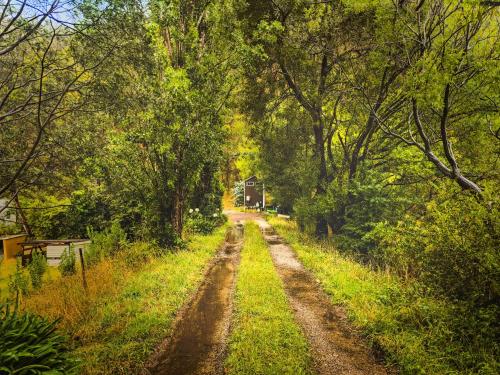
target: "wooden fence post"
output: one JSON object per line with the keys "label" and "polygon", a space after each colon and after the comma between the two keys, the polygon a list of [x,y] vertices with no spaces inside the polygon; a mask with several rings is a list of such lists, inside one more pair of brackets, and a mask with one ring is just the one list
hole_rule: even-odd
{"label": "wooden fence post", "polygon": [[86,279],[85,268],[83,253],[83,251],[82,247],[79,247],[79,255],[81,264],[83,283],[84,289],[87,290],[88,288]]}

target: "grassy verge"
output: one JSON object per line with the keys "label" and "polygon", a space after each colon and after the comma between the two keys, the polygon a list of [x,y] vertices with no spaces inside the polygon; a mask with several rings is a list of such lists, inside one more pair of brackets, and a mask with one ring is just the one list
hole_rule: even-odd
{"label": "grassy verge", "polygon": [[[88,292],[83,291],[80,275],[63,278],[45,286],[41,293],[28,297],[23,303],[25,308],[50,317],[63,317],[60,326],[71,337],[74,348],[74,355],[82,361],[82,374],[132,374],[140,371],[144,362],[155,347],[169,333],[176,313],[201,280],[206,266],[224,239],[226,226],[222,226],[209,236],[196,235],[192,237],[188,245],[188,250],[167,253],[159,257],[141,258],[141,254],[150,250],[147,244],[134,244],[123,256],[104,260],[88,271]],[[135,255],[141,261],[135,262]]]}
{"label": "grassy verge", "polygon": [[365,332],[374,345],[380,348],[386,353],[388,361],[397,364],[403,374],[496,374],[499,369],[494,353],[498,349],[477,347],[474,342],[464,342],[458,331],[450,328],[450,322],[457,320],[457,310],[450,303],[428,296],[412,283],[405,284],[395,277],[385,272],[376,272],[339,254],[331,244],[318,242],[300,234],[293,222],[271,217],[268,221],[294,249],[304,266],[313,272],[332,299],[333,303],[344,305],[353,323]]}
{"label": "grassy verge", "polygon": [[253,223],[245,225],[245,237],[237,283],[235,302],[235,321],[229,344],[229,354],[226,362],[226,366],[229,374],[305,374],[310,373],[310,358],[306,340],[295,322],[284,291],[282,283],[274,268],[267,246],[257,226]]}

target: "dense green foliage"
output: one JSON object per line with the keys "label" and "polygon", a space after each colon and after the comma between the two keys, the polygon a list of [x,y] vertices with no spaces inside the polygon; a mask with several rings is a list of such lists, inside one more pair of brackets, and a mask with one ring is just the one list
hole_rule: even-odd
{"label": "dense green foliage", "polygon": [[[80,238],[86,236],[88,226],[99,233],[117,223],[126,230],[128,239],[151,239],[162,245],[179,245],[187,210],[198,207],[205,216],[222,209],[221,203],[223,190],[220,178],[225,133],[224,120],[228,98],[234,84],[231,72],[234,56],[230,55],[231,41],[220,21],[224,16],[224,2],[162,1],[111,1],[72,2],[73,9],[64,8],[57,2],[46,13],[68,13],[68,18],[79,22],[57,24],[57,33],[43,32],[51,26],[42,22],[37,34],[40,41],[39,55],[44,51],[62,65],[64,59],[73,60],[82,73],[69,89],[70,93],[61,93],[62,101],[54,118],[49,116],[41,131],[28,134],[41,139],[27,155],[20,145],[29,141],[21,131],[13,132],[13,126],[0,126],[0,138],[2,142],[1,163],[8,163],[10,169],[1,171],[0,193],[17,212],[19,221],[27,232],[37,237],[54,238]],[[37,82],[36,76],[43,73],[43,61],[34,60],[32,64],[40,68],[27,69],[23,78]],[[52,72],[44,77],[47,87],[42,86],[43,95],[47,95],[52,81],[63,84],[64,80]],[[6,20],[20,12],[20,18],[29,16],[15,5],[5,4]],[[12,77],[7,76],[6,83],[0,86],[0,93],[7,96]],[[16,102],[6,102],[6,111],[15,110]],[[51,110],[49,103],[43,102],[42,112]],[[72,74],[61,68],[61,74]]]}
{"label": "dense green foliage", "polygon": [[233,202],[236,207],[240,207],[244,205],[244,198],[245,200],[244,193],[244,181],[239,181],[235,183],[232,194],[234,198],[234,202]]}
{"label": "dense green foliage", "polygon": [[[288,0],[277,2],[239,2],[235,12],[245,46],[243,75],[245,83],[240,103],[259,148],[259,171],[276,204],[294,215],[300,228],[319,237],[331,236],[338,249],[366,264],[392,272],[409,281],[415,279],[427,294],[454,304],[461,314],[470,317],[464,325],[450,323],[450,330],[459,337],[455,342],[478,341],[485,347],[494,343],[494,337],[479,332],[494,331],[500,295],[500,221],[498,213],[498,162],[500,78],[497,61],[499,55],[498,8],[478,1],[451,1],[443,0],[398,2],[340,1],[317,2]],[[465,327],[483,327],[475,332]]]}
{"label": "dense green foliage", "polygon": [[209,234],[213,232],[215,228],[225,223],[227,219],[224,214],[218,210],[217,208],[215,212],[209,215],[203,215],[199,209],[190,209],[190,212],[188,213],[185,225],[187,233]]}
{"label": "dense green foliage", "polygon": [[0,352],[0,374],[19,374],[24,375],[31,374],[56,373],[71,374],[76,373],[76,363],[70,358],[66,344],[66,338],[57,333],[55,327],[58,321],[50,322],[45,319],[29,313],[12,312],[8,305],[1,305],[0,310]]}
{"label": "dense green foliage", "polygon": [[[500,300],[499,205],[500,76],[499,9],[497,2],[474,0],[326,0],[98,0],[52,1],[20,0],[0,4],[0,197],[7,207],[0,207],[0,234],[24,231],[37,238],[91,238],[93,243],[84,256],[91,269],[103,260],[119,257],[135,241],[149,242],[145,249],[184,248],[187,233],[209,233],[222,223],[222,193],[237,181],[255,174],[264,183],[280,213],[292,213],[300,229],[321,238],[330,236],[338,250],[375,269],[382,269],[418,286],[429,296],[452,305],[471,319],[450,326],[454,345],[474,341],[485,347],[495,339],[482,331],[495,332]],[[9,284],[16,299],[27,290],[28,281],[18,269]],[[61,269],[68,276],[76,271],[73,255],[66,254]],[[33,287],[41,285],[40,266],[31,265]],[[242,186],[237,184],[234,196],[240,205]],[[16,224],[4,215],[15,212]],[[465,367],[476,369],[471,359]]]}
{"label": "dense green foliage", "polygon": [[[429,296],[453,307],[438,319],[455,314],[469,318],[461,321],[449,319],[450,337],[437,333],[435,350],[445,346],[446,336],[454,342],[453,355],[460,356],[460,345],[466,353],[485,350],[495,342],[496,323],[500,288],[500,222],[498,212],[498,161],[500,78],[497,61],[499,55],[498,8],[480,1],[340,1],[312,2],[300,0],[285,0],[277,2],[256,1],[234,2],[234,12],[242,42],[242,88],[238,103],[257,146],[256,170],[273,196],[273,203],[294,216],[300,229],[320,237],[330,236],[339,250],[376,269],[383,269],[419,286],[417,294],[407,298]],[[461,371],[476,371],[478,356],[460,363]],[[243,152],[239,158],[250,159]]]}
{"label": "dense green foliage", "polygon": [[368,236],[372,248],[371,253],[373,258],[380,259],[397,271],[419,275],[419,279],[427,285],[434,293],[446,298],[483,307],[495,305],[500,292],[499,288],[498,271],[500,267],[498,253],[498,234],[500,230],[498,218],[498,206],[491,201],[489,207],[470,196],[460,196],[456,199],[440,202],[439,198],[435,201],[428,203],[424,214],[417,222],[409,215],[392,226],[385,222],[378,223]]}
{"label": "dense green foliage", "polygon": [[118,222],[113,222],[110,228],[107,229],[100,232],[96,232],[91,229],[88,230],[88,235],[91,242],[85,252],[85,256],[87,264],[91,265],[98,262],[108,255],[110,257],[115,255],[127,246],[126,232],[121,228]]}

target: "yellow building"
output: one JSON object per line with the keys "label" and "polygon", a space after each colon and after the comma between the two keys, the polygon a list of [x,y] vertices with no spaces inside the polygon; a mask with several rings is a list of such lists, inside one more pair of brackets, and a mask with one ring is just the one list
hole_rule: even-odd
{"label": "yellow building", "polygon": [[22,248],[20,243],[26,241],[27,235],[25,234],[20,234],[16,235],[9,235],[0,237],[0,255],[4,257],[4,259],[15,258],[17,254],[21,252]]}

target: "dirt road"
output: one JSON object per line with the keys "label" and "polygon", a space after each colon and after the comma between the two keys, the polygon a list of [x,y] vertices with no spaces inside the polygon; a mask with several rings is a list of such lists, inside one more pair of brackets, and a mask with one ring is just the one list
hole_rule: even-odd
{"label": "dirt road", "polygon": [[[385,368],[376,358],[370,348],[365,344],[360,336],[350,325],[342,308],[331,304],[330,300],[313,277],[298,260],[294,252],[275,232],[259,213],[250,212],[226,211],[230,221],[236,223],[253,220],[258,223],[269,246],[269,250],[276,270],[283,281],[290,305],[295,315],[295,319],[309,342],[313,357],[315,372],[320,375],[344,374],[363,375],[383,375],[393,373]],[[233,296],[242,241],[243,229],[241,223],[228,233],[224,246],[212,263],[201,286],[193,298],[180,313],[175,325],[173,335],[165,340],[150,360],[146,374],[159,375],[208,374],[223,374],[227,341],[233,308]]]}
{"label": "dirt road", "polygon": [[350,325],[342,308],[331,304],[330,300],[312,276],[297,259],[295,254],[291,248],[283,242],[282,238],[278,236],[267,222],[261,219],[257,221],[268,243],[274,264],[283,282],[290,304],[293,308],[296,320],[301,327],[310,344],[316,372],[321,375],[339,375],[343,374],[364,375],[383,375],[389,373],[385,367],[377,361],[371,350],[365,345],[360,337]]}

